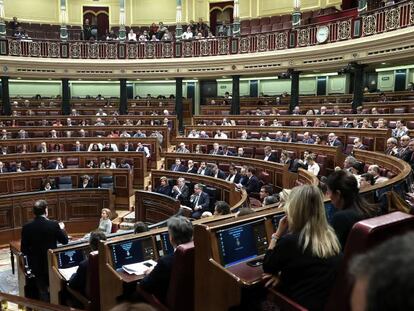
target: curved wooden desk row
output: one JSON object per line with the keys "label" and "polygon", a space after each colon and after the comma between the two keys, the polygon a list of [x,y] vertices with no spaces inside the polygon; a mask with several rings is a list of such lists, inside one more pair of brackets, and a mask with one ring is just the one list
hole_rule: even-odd
{"label": "curved wooden desk row", "polygon": [[[153,170],[151,174],[151,180],[153,187],[160,184],[159,181],[161,177],[165,176],[171,179],[176,180],[181,177],[193,184],[200,183],[206,186],[214,188],[218,190],[218,196],[217,200],[222,200],[226,202],[230,205],[232,209],[237,209],[243,205],[247,199],[247,193],[244,191],[240,191],[235,187],[233,183],[221,179],[217,179],[213,177],[187,173],[181,172],[170,171],[160,170]],[[138,217],[140,211],[136,211]]]}
{"label": "curved wooden desk row", "polygon": [[[412,105],[414,101],[408,101],[382,102],[364,102],[362,106],[365,113],[369,113],[371,109],[375,107],[381,113],[413,113],[414,109]],[[280,114],[289,114],[289,105],[270,105],[261,105],[256,102],[254,104],[244,105],[241,106],[241,114],[255,113],[257,108],[264,110],[270,113],[271,109],[274,108],[278,109]],[[352,113],[351,103],[330,103],[316,104],[300,103],[299,106],[302,113],[306,113],[307,110],[314,109],[319,110],[321,106],[325,106],[329,109],[332,110],[334,106],[338,106],[343,113]],[[212,115],[228,115],[230,111],[230,105],[205,105],[201,107],[201,114]]]}
{"label": "curved wooden desk row", "polygon": [[[22,164],[26,169],[35,168],[38,162],[42,162],[44,167],[47,168],[50,163],[55,161],[57,157],[63,158],[62,159],[64,166],[71,165],[69,169],[58,170],[59,174],[62,175],[66,174],[66,171],[70,169],[76,171],[83,168],[88,171],[87,164],[92,160],[99,165],[107,158],[114,160],[118,166],[122,160],[126,160],[132,167],[132,178],[134,187],[143,188],[144,184],[144,177],[148,174],[147,169],[147,161],[143,152],[65,152],[63,153],[28,153],[19,155],[18,160],[22,161]],[[0,156],[0,161],[8,164],[11,168],[17,160],[16,155],[12,154]],[[22,172],[20,173],[12,172],[0,175],[3,179],[4,176],[16,178],[29,172]],[[35,174],[37,171],[28,171]],[[120,170],[117,168],[112,171]]]}
{"label": "curved wooden desk row", "polygon": [[[184,142],[187,147],[191,152],[195,152],[196,146],[199,145],[208,152],[213,149],[213,144],[217,141],[221,146],[226,145],[232,152],[237,152],[237,148],[243,147],[247,158],[264,159],[264,147],[270,146],[279,153],[282,150],[288,150],[294,158],[303,158],[303,152],[306,150],[317,155],[322,156],[317,160],[318,164],[323,157],[324,159],[324,164],[327,169],[333,170],[335,166],[343,165],[343,156],[342,151],[338,148],[325,145],[303,144],[297,143],[277,142],[273,142],[254,140],[228,139],[222,139],[220,140],[212,138],[205,139],[183,138],[178,138],[177,143]],[[181,158],[181,153],[176,153],[177,158]],[[193,158],[197,158],[198,154],[195,154]]]}
{"label": "curved wooden desk row", "polygon": [[[351,102],[354,94],[334,94],[332,95],[301,95],[299,100],[303,101],[315,103],[324,103],[325,101],[334,102],[338,99],[343,103],[346,102]],[[395,101],[402,100],[406,100],[412,98],[414,95],[413,91],[393,91],[391,92],[385,92],[387,99]],[[240,100],[242,102],[255,102],[259,100],[263,102],[267,100],[275,100],[276,97],[280,97],[280,100],[284,103],[288,104],[290,100],[290,96],[282,97],[278,95],[272,96],[250,97],[241,97]],[[374,101],[379,99],[381,92],[375,92],[373,93],[364,93],[364,97],[371,101]],[[226,99],[223,97],[214,97],[205,99],[209,102],[213,99],[217,101],[221,101]]]}
{"label": "curved wooden desk row", "polygon": [[[277,128],[259,127],[233,126],[209,126],[207,131],[205,126],[185,126],[185,136],[187,137],[192,130],[201,131],[206,131],[206,134],[213,138],[216,130],[221,130],[222,132],[227,134],[228,138],[240,138],[242,130],[247,130],[249,134],[256,138],[260,137],[261,133],[268,133],[270,138],[274,138],[274,134],[278,131],[287,132],[291,132],[294,139],[298,134],[301,135],[305,132],[308,132],[312,135],[318,135],[327,137],[329,133],[334,132],[344,145],[344,150],[348,144],[353,144],[354,137],[360,137],[365,145],[367,145],[370,150],[382,152],[386,149],[386,141],[391,135],[391,129],[369,129],[337,128],[319,128],[287,127],[275,127]],[[220,138],[216,140],[220,143]],[[177,137],[177,141],[181,140]],[[268,142],[271,144],[274,142]]]}
{"label": "curved wooden desk row", "polygon": [[[35,153],[40,151],[41,143],[44,142],[47,144],[47,150],[53,152],[55,145],[59,145],[61,152],[63,147],[63,152],[72,152],[76,151],[76,141],[79,141],[83,150],[82,152],[86,152],[91,144],[104,144],[109,143],[117,146],[119,151],[123,151],[125,142],[127,142],[134,148],[131,153],[135,152],[138,143],[141,143],[149,148],[150,156],[147,166],[150,168],[156,168],[157,163],[160,159],[160,154],[159,143],[157,139],[152,137],[140,138],[107,138],[99,137],[93,138],[89,137],[87,138],[61,138],[57,139],[49,138],[39,138],[4,140],[0,140],[0,149],[6,146],[8,155],[9,154],[17,153],[22,154],[23,145],[25,145],[26,151],[25,153],[30,152]],[[103,156],[106,152],[102,154]]]}
{"label": "curved wooden desk row", "polygon": [[[81,176],[86,175],[90,176],[93,181],[93,185],[97,188],[99,185],[100,177],[107,176],[112,176],[113,182],[114,182],[113,189],[115,196],[115,204],[118,209],[130,209],[129,199],[133,194],[133,179],[132,172],[127,169],[81,169],[76,169],[54,170],[32,171],[27,171],[19,173],[8,173],[0,174],[0,198],[10,195],[17,194],[28,194],[42,190],[42,186],[45,180],[58,180],[59,177],[66,176],[70,176],[72,181],[72,189],[78,188],[81,182]],[[51,192],[55,192],[57,190],[51,190]]]}
{"label": "curved wooden desk row", "polygon": [[[165,166],[168,171],[178,157],[186,165],[189,160],[193,160],[198,167],[200,162],[204,161],[208,164],[210,163],[217,164],[219,168],[228,173],[228,168],[231,163],[241,167],[245,165],[253,167],[256,169],[256,175],[266,183],[270,183],[279,189],[286,188],[291,188],[295,183],[298,178],[298,174],[296,173],[288,172],[288,165],[267,161],[263,161],[263,159],[244,158],[228,156],[201,154],[194,154],[188,153],[184,154],[170,153],[164,153],[165,161]],[[313,180],[312,184],[317,184],[317,177],[312,178],[311,174],[304,170],[301,175],[310,175],[305,180]],[[170,171],[167,172],[168,176]]]}
{"label": "curved wooden desk row", "polygon": [[[147,134],[148,137],[156,131],[160,132],[163,136],[163,140],[160,146],[164,149],[169,146],[169,130],[167,126],[128,126],[72,126],[68,127],[64,126],[60,127],[47,126],[41,127],[25,127],[24,129],[28,134],[29,138],[45,138],[51,136],[51,131],[55,130],[59,139],[67,136],[66,132],[71,132],[71,137],[80,137],[80,130],[85,131],[85,137],[98,137],[96,136],[106,137],[112,133],[110,132],[115,132],[122,133],[122,131],[127,130],[132,136],[139,130]],[[9,138],[18,138],[18,133],[21,128],[13,127],[6,127],[7,132],[10,133]]]}
{"label": "curved wooden desk row", "polygon": [[[307,118],[307,123],[311,128],[317,118],[325,122],[328,127],[339,127],[342,123],[343,118],[347,118],[350,123],[353,119],[357,119],[360,122],[366,118],[376,127],[378,119],[384,119],[388,128],[395,128],[395,124],[397,120],[402,120],[409,129],[414,129],[414,113],[405,113],[403,114],[348,114],[334,115],[330,114],[326,115],[288,115],[272,116],[268,115],[264,116],[255,116],[229,115],[224,117],[228,120],[226,121],[234,120],[237,125],[259,126],[259,122],[262,118],[268,128],[274,128],[270,126],[276,118],[282,126],[302,126],[302,119]],[[202,123],[200,122],[213,122],[217,124],[221,124],[223,120],[223,116],[222,118],[215,116],[194,116],[192,125],[197,125]]]}
{"label": "curved wooden desk row", "polygon": [[[177,133],[177,118],[175,115],[171,116],[138,116],[134,115],[106,116],[72,116],[68,115],[46,116],[29,116],[23,115],[16,117],[5,116],[0,117],[0,122],[3,122],[5,126],[19,127],[34,126],[44,126],[43,123],[45,119],[47,121],[47,125],[51,126],[59,120],[64,127],[67,123],[67,119],[70,118],[72,122],[72,126],[79,126],[82,121],[86,122],[90,125],[94,125],[99,117],[107,126],[117,125],[122,126],[126,120],[130,120],[135,126],[139,120],[142,124],[137,126],[162,126],[164,118],[168,119],[168,125],[171,129],[170,133],[174,138]],[[120,123],[118,124],[111,123],[115,119]]]}
{"label": "curved wooden desk row", "polygon": [[[89,189],[71,189],[47,191],[34,191],[30,189],[23,192],[0,196],[0,234],[0,244],[6,244],[13,240],[20,240],[20,232],[23,225],[31,220],[34,216],[32,211],[34,202],[40,199],[45,199],[48,203],[48,217],[56,220],[65,222],[66,228],[68,232],[87,232],[98,226],[101,208],[108,208],[115,212],[112,191],[109,189],[87,188]],[[1,179],[1,189],[3,189],[4,183]],[[32,181],[36,182],[33,177]],[[117,176],[122,178],[122,175]]]}

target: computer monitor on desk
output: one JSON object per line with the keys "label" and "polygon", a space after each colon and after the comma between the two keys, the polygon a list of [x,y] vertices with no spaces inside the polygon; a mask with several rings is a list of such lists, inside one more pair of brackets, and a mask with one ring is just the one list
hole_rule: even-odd
{"label": "computer monitor on desk", "polygon": [[174,249],[170,242],[169,238],[169,234],[168,231],[156,235],[155,237],[157,245],[158,253],[159,257],[161,257],[165,255],[172,254],[174,253]]}
{"label": "computer monitor on desk", "polygon": [[216,231],[216,235],[218,246],[221,263],[224,267],[232,266],[242,262],[248,261],[264,254],[268,246],[268,242],[265,224],[265,219],[258,220],[223,229]]}
{"label": "computer monitor on desk", "polygon": [[83,249],[72,249],[63,251],[58,253],[57,256],[58,268],[61,269],[65,269],[70,268],[75,266],[79,266],[80,262],[84,260],[86,257],[85,248],[81,248]]}
{"label": "computer monitor on desk", "polygon": [[143,238],[123,241],[111,244],[110,247],[113,265],[113,268],[116,270],[120,269],[124,265],[126,265],[143,261],[150,259],[154,259],[155,253],[153,245],[152,237],[150,236]]}

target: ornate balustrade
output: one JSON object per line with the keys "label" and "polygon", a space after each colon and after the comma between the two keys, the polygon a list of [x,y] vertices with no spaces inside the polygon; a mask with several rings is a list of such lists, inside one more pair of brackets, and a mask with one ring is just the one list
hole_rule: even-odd
{"label": "ornate balustrade", "polygon": [[414,25],[414,1],[410,0],[391,6],[368,12],[360,16],[343,18],[306,26],[278,31],[246,35],[239,37],[225,37],[188,41],[166,42],[96,42],[80,41],[28,40],[22,40],[6,39],[0,40],[0,55],[51,58],[92,59],[142,59],[181,58],[226,55],[264,52],[318,45],[317,34],[319,28],[328,27],[328,33],[327,44],[391,31]]}

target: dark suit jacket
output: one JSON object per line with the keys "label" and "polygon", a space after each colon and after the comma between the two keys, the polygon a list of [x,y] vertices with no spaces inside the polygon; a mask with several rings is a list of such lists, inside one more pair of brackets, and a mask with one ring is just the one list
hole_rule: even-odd
{"label": "dark suit jacket", "polygon": [[249,180],[248,178],[248,180],[245,187],[248,194],[249,194],[253,192],[259,192],[260,190],[260,184],[258,178],[254,175],[253,174]]}
{"label": "dark suit jacket", "polygon": [[[275,154],[273,153],[272,152],[267,161],[276,162],[277,162],[277,159]],[[266,155],[265,156],[266,158]]]}
{"label": "dark suit jacket", "polygon": [[161,302],[165,303],[170,281],[172,267],[174,259],[174,254],[170,254],[161,257],[158,261],[152,272],[148,275],[141,281],[139,285],[143,290],[156,296]]}
{"label": "dark suit jacket", "polygon": [[[226,179],[226,175],[222,170],[218,170],[217,177],[217,178],[222,179]],[[213,172],[213,177],[215,177],[215,175]]]}
{"label": "dark suit jacket", "polygon": [[[128,146],[128,149],[126,150],[131,151],[135,151],[135,147],[134,149],[133,147],[130,143]],[[121,152],[125,151],[125,145],[121,145],[123,146],[120,148],[119,147],[119,151],[123,151]]]}
{"label": "dark suit jacket", "polygon": [[68,244],[68,238],[66,232],[60,229],[58,222],[50,220],[42,216],[38,216],[32,221],[24,225],[21,234],[21,250],[27,257],[29,266],[36,277],[39,277],[48,283],[48,262],[47,255],[48,249],[53,249],[57,247],[57,243]]}
{"label": "dark suit jacket", "polygon": [[155,192],[161,194],[168,195],[166,196],[171,196],[171,190],[172,190],[170,186],[168,185],[166,186],[160,186],[155,189]]}
{"label": "dark suit jacket", "polygon": [[[216,153],[216,155],[223,155],[223,152],[220,148]],[[209,154],[212,155],[214,154],[214,149],[210,151]]]}
{"label": "dark suit jacket", "polygon": [[185,168],[187,167],[181,164],[177,166],[178,165],[174,164],[171,167],[171,171],[187,172],[186,171],[187,169]]}
{"label": "dark suit jacket", "polygon": [[196,166],[193,166],[191,169],[187,167],[187,168],[186,172],[189,173],[191,173],[196,174],[198,169]]}
{"label": "dark suit jacket", "polygon": [[[93,187],[93,183],[90,179],[86,187],[85,188],[94,188]],[[80,180],[78,188],[83,188],[83,182],[81,181]]]}
{"label": "dark suit jacket", "polygon": [[239,183],[244,186],[246,186],[246,185],[248,181],[248,177],[246,176],[244,176],[240,175]]}
{"label": "dark suit jacket", "polygon": [[104,149],[103,147],[101,151],[108,151],[106,152],[110,151],[111,152],[115,150],[111,147],[108,148],[104,147]]}
{"label": "dark suit jacket", "polygon": [[[205,169],[205,174],[203,175],[208,176],[212,176],[211,170],[207,167]],[[201,174],[201,169],[199,168],[197,172],[199,174]]]}
{"label": "dark suit jacket", "polygon": [[177,199],[179,200],[182,205],[186,205],[188,204],[189,196],[189,189],[187,185],[184,185],[181,190],[181,194],[177,191],[172,190],[172,196]]}
{"label": "dark suit jacket", "polygon": [[329,145],[334,146],[340,146],[340,148],[343,148],[343,145],[341,141],[337,139],[331,144],[330,142]]}
{"label": "dark suit jacket", "polygon": [[[241,177],[242,176],[238,173],[237,172],[234,178],[233,182],[237,184],[240,182]],[[226,181],[230,181],[230,179],[232,176],[233,175],[229,175],[226,177]]]}
{"label": "dark suit jacket", "polygon": [[[85,151],[85,147],[82,145],[81,144],[79,152],[80,151]],[[74,146],[73,148],[72,146],[72,151],[76,151],[76,146]]]}
{"label": "dark suit jacket", "polygon": [[[55,162],[53,162],[49,164],[47,168],[50,169],[54,170],[55,168],[56,170],[57,163]],[[63,167],[59,169],[64,169],[64,167]]]}
{"label": "dark suit jacket", "polygon": [[5,167],[3,167],[0,173],[6,173],[10,171]]}
{"label": "dark suit jacket", "polygon": [[410,162],[411,158],[413,152],[407,147],[405,150],[399,150],[399,152],[398,157],[403,160],[407,162]]}
{"label": "dark suit jacket", "polygon": [[[197,203],[198,206],[201,206],[201,213],[205,211],[209,211],[209,203],[210,203],[208,194],[204,192],[200,192],[200,197]],[[193,198],[190,198],[191,207],[194,209],[195,205],[194,206],[195,197],[191,197]]]}
{"label": "dark suit jacket", "polygon": [[88,258],[86,258],[80,263],[76,272],[71,277],[69,281],[69,286],[83,294],[85,297],[86,293],[87,277],[88,264],[89,266]]}
{"label": "dark suit jacket", "polygon": [[225,154],[224,152],[223,155],[228,156],[232,156],[236,155],[232,152],[228,150]]}
{"label": "dark suit jacket", "polygon": [[[13,172],[17,172],[17,170],[16,166],[13,166],[11,170],[9,171]],[[21,171],[26,171],[26,168],[22,166],[21,165],[21,169],[20,167]]]}

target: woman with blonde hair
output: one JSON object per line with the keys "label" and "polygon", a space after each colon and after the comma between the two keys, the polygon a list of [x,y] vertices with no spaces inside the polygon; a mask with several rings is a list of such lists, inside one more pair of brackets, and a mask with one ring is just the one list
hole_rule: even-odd
{"label": "woman with blonde hair", "polygon": [[263,268],[265,274],[264,278],[270,278],[266,285],[271,285],[280,282],[280,291],[296,302],[310,310],[322,310],[326,302],[336,275],[336,271],[340,261],[341,247],[333,229],[328,224],[323,203],[323,196],[321,192],[316,186],[305,185],[292,189],[285,206],[286,214],[280,221],[276,231],[273,235],[264,259]]}
{"label": "woman with blonde hair", "polygon": [[106,208],[103,208],[101,211],[101,218],[99,224],[98,230],[103,232],[106,234],[110,234],[112,230],[112,223],[110,217],[111,219],[111,213],[110,209]]}

